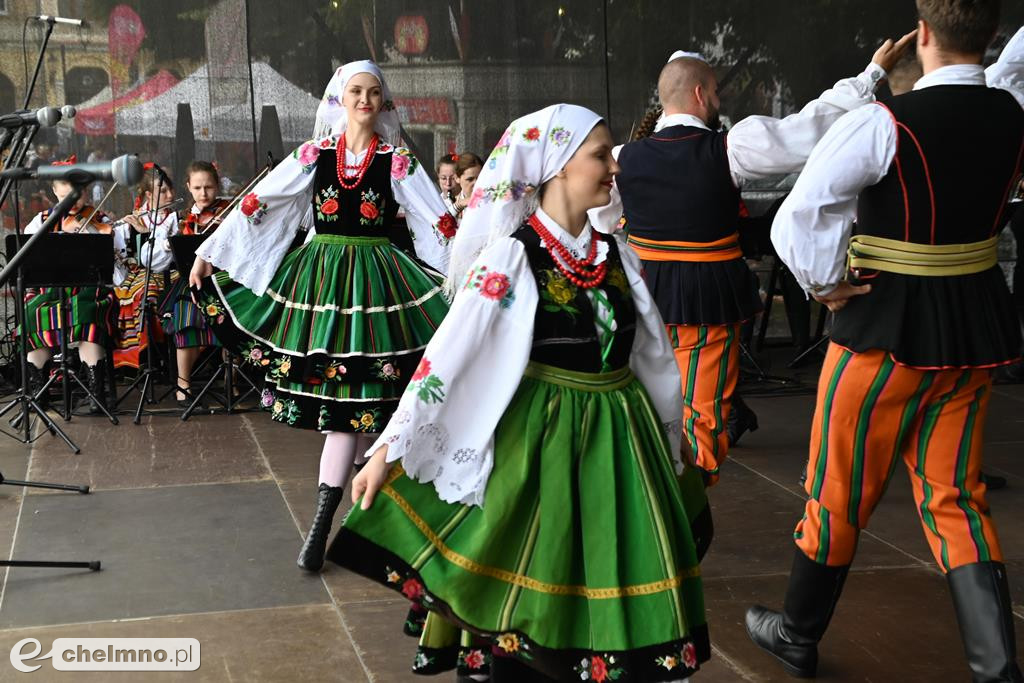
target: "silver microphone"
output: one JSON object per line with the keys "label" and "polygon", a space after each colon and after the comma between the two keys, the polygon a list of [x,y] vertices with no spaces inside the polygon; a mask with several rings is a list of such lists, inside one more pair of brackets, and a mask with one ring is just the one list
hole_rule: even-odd
{"label": "silver microphone", "polygon": [[58,23],[80,27],[84,27],[87,25],[84,20],[67,18],[48,15],[36,15],[30,18],[43,22]]}
{"label": "silver microphone", "polygon": [[71,105],[66,105],[61,107],[60,111],[64,119],[70,119],[75,117],[77,112],[76,108]]}
{"label": "silver microphone", "polygon": [[34,169],[21,167],[6,170],[0,173],[0,178],[55,180],[61,180],[76,184],[82,185],[96,181],[113,181],[123,186],[135,185],[141,180],[144,169],[141,161],[135,155],[123,155],[111,161],[65,165],[44,165]]}
{"label": "silver microphone", "polygon": [[62,116],[61,110],[53,107],[44,107],[34,111],[30,110],[19,110],[13,113],[0,116],[0,128],[9,129],[15,129],[24,126],[37,124],[44,127],[51,127],[57,124],[61,120]]}

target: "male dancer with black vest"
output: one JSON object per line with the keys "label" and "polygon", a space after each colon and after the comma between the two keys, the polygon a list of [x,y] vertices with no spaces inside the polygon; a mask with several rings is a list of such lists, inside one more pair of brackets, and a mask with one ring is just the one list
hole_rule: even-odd
{"label": "male dancer with black vest", "polygon": [[795,114],[783,119],[752,115],[737,124],[727,133],[719,131],[717,82],[710,65],[692,53],[676,53],[659,75],[658,89],[664,115],[652,136],[624,145],[617,155],[622,169],[615,182],[622,198],[630,244],[643,260],[646,281],[664,319],[680,368],[684,401],[683,426],[707,485],[715,482],[728,448],[727,421],[739,371],[739,326],[759,310],[758,284],[743,259],[736,230],[740,212],[740,187],[744,181],[799,172],[814,146],[831,124],[849,111],[874,101],[874,89],[913,38],[907,35],[896,44],[889,40],[876,52],[869,67],[859,76],[841,81]]}
{"label": "male dancer with black vest", "polygon": [[753,641],[776,656],[792,675],[815,675],[818,643],[827,627],[855,552],[860,529],[865,527],[900,458],[907,467],[924,531],[934,556],[948,581],[974,682],[1022,681],[1016,659],[1012,607],[999,542],[979,478],[986,411],[991,389],[990,369],[1018,358],[1021,339],[1014,306],[997,260],[996,244],[1011,190],[1019,180],[1024,152],[1024,29],[1017,34],[986,74],[980,61],[998,26],[999,0],[919,0],[918,54],[924,73],[913,91],[845,115],[821,140],[776,218],[771,235],[778,252],[806,291],[837,313],[820,382],[811,438],[805,514],[796,527],[796,553],[782,613],[755,606],[747,611],[746,626]]}

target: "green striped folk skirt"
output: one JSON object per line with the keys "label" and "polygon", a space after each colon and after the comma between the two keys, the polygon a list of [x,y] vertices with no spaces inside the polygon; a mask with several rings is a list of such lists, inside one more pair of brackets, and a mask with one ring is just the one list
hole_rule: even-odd
{"label": "green striped folk skirt", "polygon": [[185,275],[173,283],[160,306],[163,331],[172,338],[175,348],[195,348],[219,345],[213,331],[201,309],[194,301]]}
{"label": "green striped folk skirt", "polygon": [[200,297],[201,308],[220,342],[242,356],[244,365],[266,371],[267,387],[261,399],[264,407],[270,409],[273,419],[293,427],[326,431],[380,433],[394,410],[428,342],[449,308],[441,287],[442,278],[391,245],[389,239],[317,234],[311,242],[288,253],[261,297],[221,272],[205,280]]}
{"label": "green striped folk skirt", "polygon": [[[394,589],[462,629],[487,640],[498,656],[513,656],[555,680],[671,681],[687,677],[710,656],[700,573],[687,510],[704,507],[704,489],[680,486],[670,456],[667,436],[646,392],[627,368],[606,374],[576,373],[531,363],[495,434],[494,462],[482,508],[440,501],[432,484],[413,481],[396,465],[369,511],[353,507],[327,554],[328,559]],[[419,653],[414,671],[431,674],[446,654],[441,643],[432,652],[428,644]],[[480,660],[487,649],[461,653]],[[451,628],[454,649],[459,642]]]}
{"label": "green striped folk skirt", "polygon": [[[26,298],[25,332],[28,351],[43,348],[60,348],[62,331],[68,330],[68,345],[84,342],[90,342],[106,346],[113,337],[116,326],[118,307],[112,291],[104,287],[52,287],[33,291]],[[61,296],[63,288],[66,305],[62,311]]]}

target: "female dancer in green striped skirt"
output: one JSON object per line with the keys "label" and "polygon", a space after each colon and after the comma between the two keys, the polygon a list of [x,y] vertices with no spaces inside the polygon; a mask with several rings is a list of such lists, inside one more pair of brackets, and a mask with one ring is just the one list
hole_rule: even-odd
{"label": "female dancer in green striped skirt", "polygon": [[449,281],[458,288],[451,311],[430,342],[393,417],[373,447],[368,464],[353,481],[353,509],[330,548],[327,558],[421,602],[430,611],[414,666],[416,673],[434,673],[459,665],[461,675],[476,675],[490,662],[493,681],[679,681],[691,675],[710,654],[697,552],[688,520],[706,504],[701,480],[682,438],[680,380],[660,316],[640,276],[638,259],[623,242],[593,229],[587,210],[607,205],[593,220],[608,229],[622,212],[608,202],[616,167],[609,130],[597,114],[578,106],[554,105],[513,122],[486,162],[454,246]]}
{"label": "female dancer in green striped skirt", "polygon": [[[297,564],[312,572],[321,568],[331,520],[339,503],[361,438],[364,450],[387,423],[421,357],[423,349],[448,310],[439,273],[391,245],[389,233],[400,205],[404,208],[418,257],[438,270],[447,267],[448,241],[454,234],[455,219],[446,212],[426,171],[406,148],[398,147],[399,121],[379,68],[371,62],[353,62],[339,69],[328,86],[317,114],[317,138],[301,145],[247,194],[214,235],[200,247],[189,281],[202,287],[199,303],[220,342],[239,353],[250,366],[266,372],[269,388],[262,397],[274,420],[293,427],[325,432],[316,515]],[[315,232],[303,247],[288,251],[300,225],[311,219]],[[212,264],[225,269],[209,278]]]}

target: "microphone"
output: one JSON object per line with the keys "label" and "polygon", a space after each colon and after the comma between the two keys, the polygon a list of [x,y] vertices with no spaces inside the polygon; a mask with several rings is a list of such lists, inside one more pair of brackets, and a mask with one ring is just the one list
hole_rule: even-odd
{"label": "microphone", "polygon": [[19,110],[13,113],[0,116],[0,128],[9,129],[16,129],[24,126],[33,125],[39,125],[45,127],[51,127],[57,124],[61,120],[62,116],[61,110],[53,107],[44,107],[35,111],[25,110]]}
{"label": "microphone", "polygon": [[123,155],[111,161],[65,165],[48,165],[40,166],[35,169],[20,167],[6,170],[0,173],[0,178],[51,180],[59,180],[78,185],[82,185],[99,180],[104,181],[113,181],[123,186],[135,185],[141,180],[144,167],[136,155]]}
{"label": "microphone", "polygon": [[75,117],[77,113],[77,109],[71,105],[66,105],[60,108],[63,119],[70,119]]}
{"label": "microphone", "polygon": [[85,21],[78,19],[73,19],[48,15],[36,15],[29,18],[42,22],[57,23],[81,27],[87,26]]}

